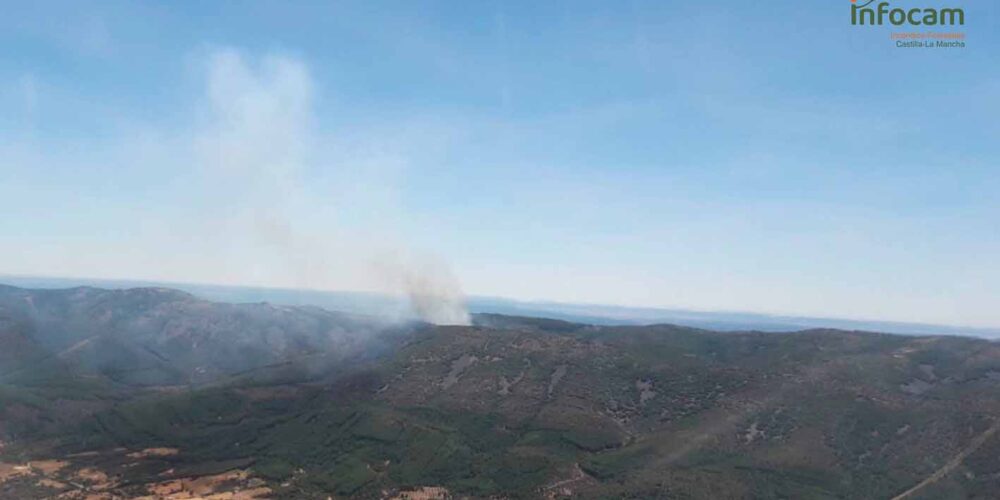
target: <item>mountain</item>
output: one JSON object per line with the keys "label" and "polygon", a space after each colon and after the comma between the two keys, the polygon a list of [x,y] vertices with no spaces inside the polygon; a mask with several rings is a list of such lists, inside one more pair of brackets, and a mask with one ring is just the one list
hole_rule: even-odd
{"label": "mountain", "polygon": [[0,285],[0,336],[8,360],[0,374],[0,381],[10,381],[37,374],[41,365],[47,370],[67,370],[125,385],[186,385],[210,382],[226,376],[319,355],[346,357],[372,350],[370,342],[393,328],[388,323],[361,316],[330,312],[316,307],[276,306],[268,303],[230,304],[209,302],[180,291],[162,288],[141,288],[122,290],[107,290],[90,287],[49,290],[30,290]]}
{"label": "mountain", "polygon": [[[60,352],[96,335],[108,352],[73,350],[57,364],[74,383],[92,378],[103,383],[87,397],[25,378],[6,377],[0,387],[0,498],[39,498],[51,495],[172,498],[229,494],[257,498],[993,498],[1000,485],[1000,345],[983,339],[939,336],[918,337],[826,329],[782,333],[721,332],[671,325],[592,325],[554,319],[492,314],[475,314],[473,326],[389,325],[312,308],[210,303],[172,290],[3,290],[0,370],[19,374],[33,365],[19,360]],[[290,366],[323,355],[325,369],[270,370],[275,363]],[[154,363],[156,376],[126,376],[123,367]],[[74,419],[50,418],[63,410],[74,412]],[[218,362],[213,371],[197,372],[208,360]],[[148,348],[157,354],[139,357]]]}
{"label": "mountain", "polygon": [[110,290],[90,287],[33,290],[0,285],[0,438],[53,430],[105,407],[153,391],[203,387],[251,376],[261,380],[302,379],[346,369],[387,348],[409,325],[393,324],[371,317],[331,312],[315,307],[278,306],[266,303],[234,304],[209,302],[181,291],[162,288],[142,288]]}
{"label": "mountain", "polygon": [[[878,331],[913,335],[961,335],[995,339],[1000,337],[999,329],[892,321],[861,320],[765,314],[746,312],[700,311],[675,308],[633,307],[593,304],[580,304],[545,301],[523,301],[494,297],[472,296],[467,298],[468,310],[473,313],[552,318],[571,322],[604,325],[646,325],[667,323],[720,331],[737,331],[754,330],[776,332],[791,332],[814,328]],[[294,305],[309,305],[364,315],[414,319],[414,314],[405,297],[367,292],[336,291],[135,281],[7,276],[0,275],[0,281],[31,288],[61,288],[81,286],[98,286],[107,288],[170,287],[184,290],[203,299],[225,302],[267,302]]]}

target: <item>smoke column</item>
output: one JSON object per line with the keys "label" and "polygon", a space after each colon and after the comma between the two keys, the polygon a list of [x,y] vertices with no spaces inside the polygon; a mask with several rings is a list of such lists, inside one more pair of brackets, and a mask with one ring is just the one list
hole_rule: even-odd
{"label": "smoke column", "polygon": [[[336,172],[359,168],[358,163],[332,161],[324,157],[314,117],[315,85],[305,64],[295,58],[272,55],[255,60],[229,48],[209,53],[205,97],[199,113],[202,121],[194,143],[206,176],[203,196],[211,207],[224,208],[215,224],[221,241],[241,262],[243,268],[235,270],[242,280],[248,277],[269,284],[277,282],[304,288],[325,289],[366,288],[406,297],[414,314],[425,321],[437,324],[470,324],[461,288],[450,268],[437,258],[420,258],[394,234],[380,235],[374,230],[364,234],[344,227],[330,207],[338,207],[336,197],[317,190],[309,180],[318,173],[337,178]],[[378,206],[379,214],[393,211]],[[353,191],[366,193],[364,185]]]}

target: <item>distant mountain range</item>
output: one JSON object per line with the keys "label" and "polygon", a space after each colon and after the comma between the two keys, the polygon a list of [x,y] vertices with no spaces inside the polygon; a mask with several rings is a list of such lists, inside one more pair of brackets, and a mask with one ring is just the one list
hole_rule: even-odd
{"label": "distant mountain range", "polygon": [[119,386],[154,386],[197,385],[248,372],[294,364],[296,370],[319,368],[375,351],[379,341],[406,326],[388,323],[378,318],[330,311],[314,306],[288,306],[259,303],[234,304],[208,301],[180,290],[157,287],[122,289],[103,289],[86,286],[58,289],[27,289],[0,284],[0,383],[22,383],[38,379],[84,376],[96,382]]}
{"label": "distant mountain range", "polygon": [[[601,325],[634,325],[673,324],[722,331],[756,331],[785,332],[813,328],[830,328],[918,335],[958,335],[1000,339],[1000,329],[983,328],[903,322],[786,316],[741,312],[712,312],[675,309],[532,301],[521,301],[502,298],[473,296],[466,299],[470,313],[489,313],[554,318],[574,322]],[[0,283],[33,288],[62,288],[74,286],[94,286],[110,288],[149,287],[170,287],[183,290],[207,300],[236,303],[263,302],[286,305],[313,305],[331,310],[400,319],[414,319],[412,312],[404,299],[387,295],[363,292],[329,291],[137,281],[9,276],[0,276]]]}
{"label": "distant mountain range", "polygon": [[990,499],[1000,490],[1000,343],[959,336],[913,336],[827,329],[788,332],[721,332],[675,325],[601,325],[519,315],[474,313],[472,326],[440,326],[325,310],[315,306],[215,302],[178,290],[159,287],[30,289],[0,285],[0,498],[273,498],[277,499],[618,498]]}

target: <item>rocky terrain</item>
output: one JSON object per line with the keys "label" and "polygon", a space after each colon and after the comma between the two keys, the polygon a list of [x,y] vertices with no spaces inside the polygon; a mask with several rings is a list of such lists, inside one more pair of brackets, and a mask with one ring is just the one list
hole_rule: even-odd
{"label": "rocky terrain", "polygon": [[718,332],[673,326],[593,326],[548,319],[490,315],[475,315],[473,326],[392,325],[314,308],[219,304],[164,289],[36,291],[8,288],[0,291],[0,498],[577,498],[993,498],[1000,485],[1000,345],[985,340],[956,337],[920,337],[832,330],[810,330],[792,333]]}

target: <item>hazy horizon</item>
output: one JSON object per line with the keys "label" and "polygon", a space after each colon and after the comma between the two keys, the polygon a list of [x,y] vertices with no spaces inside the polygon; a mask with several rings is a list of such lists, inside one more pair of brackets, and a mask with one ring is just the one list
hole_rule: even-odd
{"label": "hazy horizon", "polygon": [[[825,316],[803,316],[757,311],[722,310],[698,310],[679,308],[630,306],[626,304],[577,303],[543,300],[518,299],[506,297],[472,295],[464,298],[470,314],[485,313],[544,317],[574,322],[613,325],[646,325],[667,323],[723,331],[759,330],[780,332],[819,328],[829,328],[911,335],[955,335],[985,338],[1000,338],[1000,329],[951,324],[939,324]],[[6,275],[0,274],[0,284],[25,288],[58,289],[80,286],[88,286],[107,289],[124,289],[140,287],[164,287],[185,291],[203,299],[233,303],[267,302],[279,305],[312,305],[335,311],[380,316],[391,319],[419,319],[404,294],[392,294],[376,291],[307,289],[244,285],[140,280]]]}

